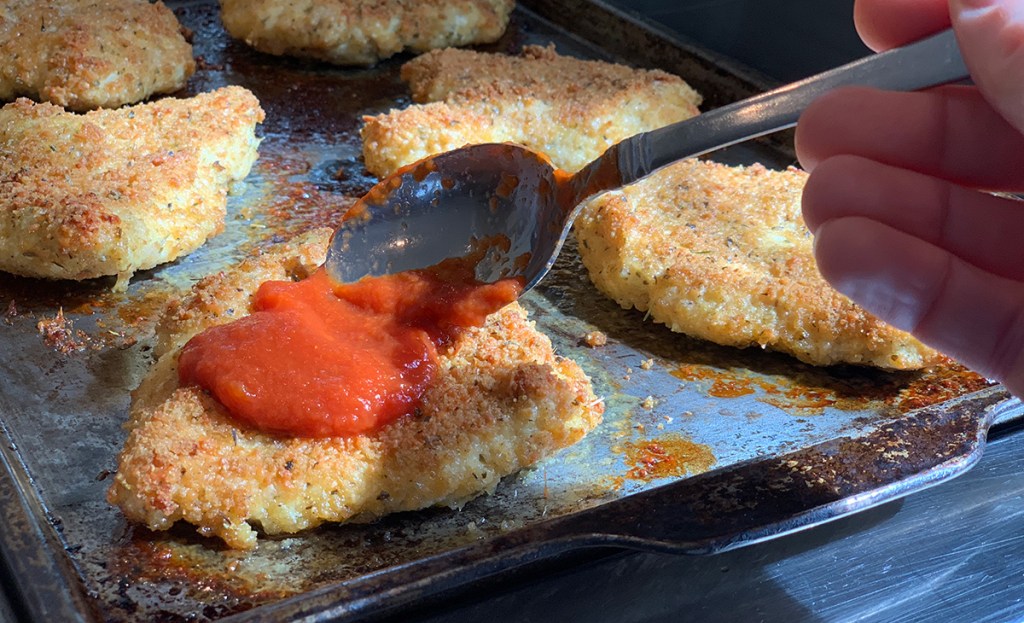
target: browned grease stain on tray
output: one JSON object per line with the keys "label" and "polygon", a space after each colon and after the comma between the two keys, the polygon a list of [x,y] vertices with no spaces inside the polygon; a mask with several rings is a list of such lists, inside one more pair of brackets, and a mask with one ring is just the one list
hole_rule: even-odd
{"label": "browned grease stain on tray", "polygon": [[624,476],[629,479],[647,481],[656,479],[692,475],[707,471],[717,462],[710,446],[696,443],[678,434],[670,433],[654,439],[623,442],[620,449],[629,467]]}
{"label": "browned grease stain on tray", "polygon": [[322,191],[314,184],[307,182],[274,182],[277,188],[265,207],[265,216],[269,230],[273,232],[275,240],[294,237],[303,232],[314,228],[323,227],[337,228],[341,223],[345,214],[355,201],[355,197]]}
{"label": "browned grease stain on tray", "polygon": [[755,399],[796,415],[812,415],[822,413],[826,407],[849,411],[865,409],[878,402],[895,415],[940,403],[991,386],[992,382],[952,360],[919,372],[895,372],[874,376],[870,379],[831,377],[827,386],[819,384],[801,376],[771,376],[755,375],[744,369],[724,369],[706,365],[686,364],[675,367],[669,373],[682,381],[709,384],[706,394],[719,398],[732,398],[760,393]]}
{"label": "browned grease stain on tray", "polygon": [[[187,545],[157,537],[150,531],[140,528],[131,532],[117,557],[111,561],[110,571],[124,580],[119,584],[160,583],[169,600],[188,595],[216,595],[217,599],[204,607],[203,616],[212,619],[248,610],[258,605],[290,596],[296,592],[273,588],[278,584],[268,571],[252,571],[242,555],[227,553],[223,556],[195,555]],[[126,597],[126,605],[131,603],[131,599]]]}
{"label": "browned grease stain on tray", "polygon": [[949,361],[947,364],[933,368],[901,389],[897,395],[887,397],[887,401],[900,412],[907,412],[917,409],[938,404],[994,385],[995,383],[953,361]]}

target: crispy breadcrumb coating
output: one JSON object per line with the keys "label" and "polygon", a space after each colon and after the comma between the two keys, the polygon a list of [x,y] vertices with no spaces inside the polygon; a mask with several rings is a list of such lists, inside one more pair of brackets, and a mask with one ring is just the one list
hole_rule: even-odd
{"label": "crispy breadcrumb coating", "polygon": [[756,345],[790,354],[812,365],[851,363],[894,369],[914,369],[938,363],[941,356],[906,333],[885,324],[830,287],[819,274],[812,252],[812,237],[801,217],[800,198],[807,174],[799,170],[771,171],[762,166],[734,167],[693,159],[674,164],[638,183],[591,199],[574,225],[580,254],[596,287],[626,308],[638,308],[675,331],[725,345],[741,347]]}
{"label": "crispy breadcrumb coating", "polygon": [[177,17],[161,2],[151,3],[144,0],[7,0],[0,4],[0,90],[0,100],[11,100],[21,95],[59,105],[71,110],[82,111],[101,107],[112,108],[140,101],[155,93],[169,93],[181,88],[196,69],[191,46],[185,39]]}
{"label": "crispy breadcrumb coating", "polygon": [[416,105],[363,119],[364,157],[368,170],[382,178],[402,166],[422,158],[470,144],[494,142],[515,142],[544,153],[562,170],[576,171],[624,138],[694,116],[702,98],[680,78],[658,70],[639,70],[616,64],[561,56],[550,47],[526,46],[520,57],[451,49],[427,53],[403,65],[401,77],[409,83]]}
{"label": "crispy breadcrumb coating", "polygon": [[205,278],[187,299],[170,309],[163,325],[157,362],[133,396],[126,441],[108,497],[129,519],[163,531],[180,519],[194,524],[200,533],[221,538],[232,548],[255,547],[258,527],[266,534],[294,533],[326,522],[367,521],[389,513],[438,505],[457,507],[479,494],[493,490],[501,478],[578,441],[600,421],[603,408],[578,364],[555,356],[549,340],[535,329],[517,302],[492,315],[484,327],[466,332],[441,357],[439,372],[417,413],[391,422],[375,433],[324,439],[277,437],[236,424],[216,401],[196,387],[178,387],[176,364],[180,347],[196,332],[247,314],[254,289],[263,281],[306,277],[324,260],[330,231],[320,230],[244,262],[238,269]]}
{"label": "crispy breadcrumb coating", "polygon": [[515,0],[300,0],[293,2],[278,0],[220,0],[224,25],[230,34],[258,50],[272,54],[314,58],[342,65],[370,65],[406,50],[417,53],[438,48],[492,42],[501,37],[507,26]]}
{"label": "crispy breadcrumb coating", "polygon": [[116,274],[122,287],[134,271],[150,268],[195,250],[223,227],[228,186],[247,175],[258,154],[255,127],[265,116],[255,97],[243,87],[228,87],[187,99],[166,99],[116,110],[99,110],[80,115],[66,112],[56,106],[20,99],[0,109],[0,270],[31,277],[80,280]]}

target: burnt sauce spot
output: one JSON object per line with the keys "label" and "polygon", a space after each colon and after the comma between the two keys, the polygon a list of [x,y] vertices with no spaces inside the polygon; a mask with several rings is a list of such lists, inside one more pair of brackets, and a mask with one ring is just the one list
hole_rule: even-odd
{"label": "burnt sauce spot", "polygon": [[710,469],[716,462],[712,449],[706,445],[696,443],[677,434],[665,434],[652,439],[624,442],[619,450],[624,455],[628,469],[625,476],[630,479],[648,481],[661,478],[680,477],[701,473]]}

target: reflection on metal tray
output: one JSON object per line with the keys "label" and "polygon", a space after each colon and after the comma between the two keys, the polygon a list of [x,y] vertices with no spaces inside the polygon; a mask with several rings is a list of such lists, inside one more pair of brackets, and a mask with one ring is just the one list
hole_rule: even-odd
{"label": "reflection on metal tray", "polygon": [[[414,601],[510,568],[585,547],[610,545],[693,553],[720,551],[840,516],[948,479],[976,462],[991,421],[1017,417],[1021,408],[998,387],[955,365],[920,374],[891,374],[855,368],[816,369],[770,353],[721,348],[684,338],[604,299],[589,284],[570,244],[550,276],[525,302],[560,353],[581,362],[607,403],[605,423],[578,445],[503,482],[493,495],[478,498],[459,511],[440,509],[396,515],[368,525],[329,526],[296,536],[263,540],[254,552],[231,552],[185,528],[157,534],[132,526],[104,501],[106,478],[121,445],[129,395],[149,366],[154,318],[165,302],[207,274],[250,252],[314,225],[335,225],[339,214],[372,183],[360,165],[359,117],[409,103],[396,58],[371,69],[345,69],[258,54],[223,34],[214,2],[171,4],[193,35],[200,68],[187,90],[199,93],[226,84],[243,84],[256,94],[267,112],[261,155],[253,173],[230,202],[226,231],[189,258],[136,276],[127,293],[114,294],[106,281],[76,285],[0,277],[0,306],[8,311],[0,331],[0,523],[0,553],[21,610],[43,620],[159,620],[353,618]],[[506,37],[487,49],[514,52],[527,43],[555,43],[560,52],[661,67],[681,75],[707,96],[709,107],[744,97],[764,87],[717,58],[661,37],[594,2],[523,2]],[[779,139],[731,148],[714,156],[726,162],[786,166],[794,161]],[[74,328],[67,338],[75,353],[61,354],[45,344],[35,325],[61,309]],[[588,348],[580,337],[597,329],[610,336],[606,347]]]}

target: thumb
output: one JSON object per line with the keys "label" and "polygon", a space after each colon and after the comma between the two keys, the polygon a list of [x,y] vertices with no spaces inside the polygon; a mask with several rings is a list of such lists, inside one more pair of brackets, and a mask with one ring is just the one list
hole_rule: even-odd
{"label": "thumb", "polygon": [[1024,132],[1024,0],[949,0],[950,16],[967,65],[974,81],[990,105],[1018,130]]}

